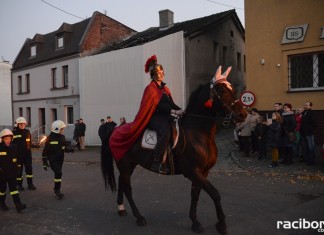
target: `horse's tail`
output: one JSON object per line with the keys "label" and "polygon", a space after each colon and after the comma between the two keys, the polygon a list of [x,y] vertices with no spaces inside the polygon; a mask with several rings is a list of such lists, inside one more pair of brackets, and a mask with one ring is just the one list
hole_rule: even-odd
{"label": "horse's tail", "polygon": [[117,189],[114,171],[113,160],[113,156],[111,150],[110,150],[108,141],[106,141],[107,145],[108,146],[102,146],[101,151],[101,168],[103,179],[104,177],[105,188],[108,189],[110,188],[112,192],[116,191]]}

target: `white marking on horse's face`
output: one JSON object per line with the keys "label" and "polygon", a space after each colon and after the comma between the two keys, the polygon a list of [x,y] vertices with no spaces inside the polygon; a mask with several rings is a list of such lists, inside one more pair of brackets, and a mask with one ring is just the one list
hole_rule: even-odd
{"label": "white marking on horse's face", "polygon": [[233,88],[231,84],[227,81],[223,81],[225,82],[221,82],[225,84],[228,89],[232,92],[233,92]]}

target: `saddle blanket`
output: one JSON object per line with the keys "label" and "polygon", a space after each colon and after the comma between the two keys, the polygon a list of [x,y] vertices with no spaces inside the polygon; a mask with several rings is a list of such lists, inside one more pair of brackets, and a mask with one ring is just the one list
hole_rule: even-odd
{"label": "saddle blanket", "polygon": [[[146,129],[144,132],[141,144],[142,148],[149,149],[155,149],[155,147],[157,143],[157,132],[153,130],[149,129]],[[176,126],[175,124],[176,130],[176,135],[174,139],[173,140],[173,144],[172,149],[175,147],[178,141],[179,133],[179,127],[177,119],[176,122]]]}

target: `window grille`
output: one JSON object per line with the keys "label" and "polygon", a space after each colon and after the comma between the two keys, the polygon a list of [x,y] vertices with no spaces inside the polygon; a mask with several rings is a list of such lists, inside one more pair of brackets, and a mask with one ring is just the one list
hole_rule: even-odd
{"label": "window grille", "polygon": [[288,57],[288,87],[290,91],[307,90],[319,90],[324,89],[324,51],[319,53],[298,55],[292,55]]}

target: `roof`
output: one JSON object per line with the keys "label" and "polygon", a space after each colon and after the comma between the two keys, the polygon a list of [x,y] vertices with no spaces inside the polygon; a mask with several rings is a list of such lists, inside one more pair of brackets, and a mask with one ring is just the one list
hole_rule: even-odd
{"label": "roof", "polygon": [[[38,63],[53,60],[65,56],[73,55],[79,53],[79,44],[84,33],[91,19],[89,18],[77,23],[71,24],[63,23],[61,27],[57,30],[53,32],[44,35],[36,34],[33,39],[27,38],[21,50],[15,60],[13,68],[16,69],[24,67],[33,65]],[[66,33],[67,35],[64,39],[68,42],[64,43],[64,49],[58,51],[55,47],[56,43],[55,42],[57,35],[61,35],[62,33]],[[33,58],[30,58],[30,48],[33,44],[37,45],[37,56]]]}
{"label": "roof", "polygon": [[202,32],[203,32],[211,27],[216,25],[221,22],[230,18],[233,17],[236,24],[243,37],[245,33],[244,29],[234,9],[227,11],[200,18],[195,19],[177,23],[170,27],[165,29],[160,29],[160,27],[152,27],[144,31],[138,33],[134,35],[123,41],[117,43],[111,46],[109,46],[100,51],[100,53],[116,50],[129,47],[145,44],[146,43],[163,37],[180,31],[184,31],[184,37],[188,37],[193,36]]}

